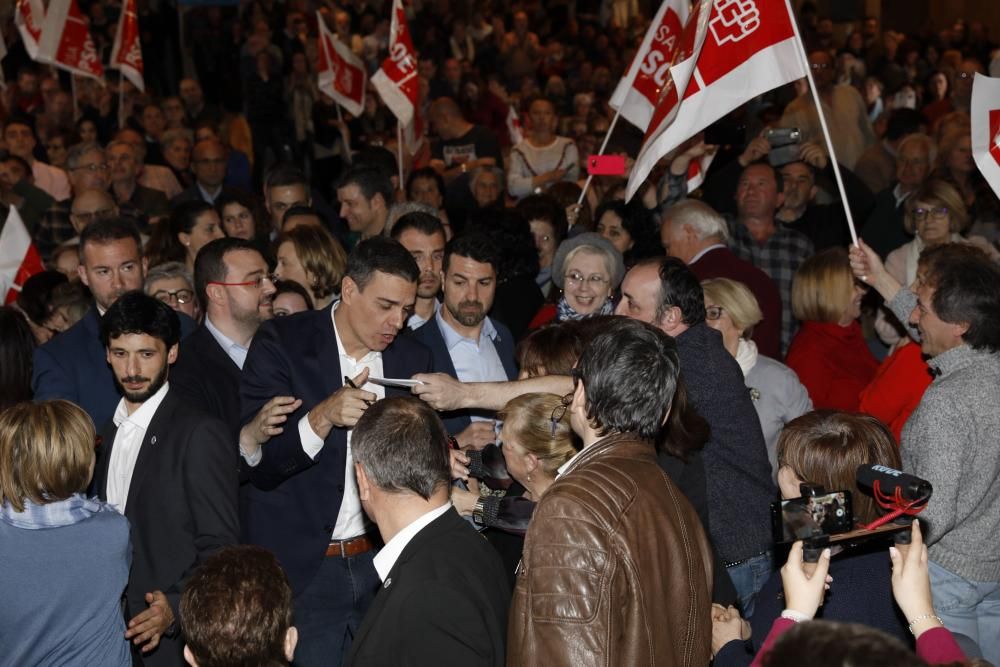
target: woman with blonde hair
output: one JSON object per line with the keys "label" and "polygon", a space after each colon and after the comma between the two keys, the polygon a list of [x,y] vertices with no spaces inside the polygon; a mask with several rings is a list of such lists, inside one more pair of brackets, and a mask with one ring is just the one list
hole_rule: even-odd
{"label": "woman with blonde hair", "polygon": [[794,317],[802,324],[792,341],[785,362],[797,375],[808,391],[815,409],[858,410],[860,393],[874,377],[878,364],[868,347],[858,322],[861,312],[861,300],[868,287],[854,279],[846,251],[841,248],[831,248],[815,255],[801,265],[794,278],[792,290],[792,308]]}
{"label": "woman with blonde hair", "polygon": [[340,285],[347,267],[347,256],[342,246],[325,229],[310,225],[301,225],[282,233],[277,242],[277,262],[274,275],[280,280],[297,282],[310,291],[315,309],[319,310],[329,305],[339,297]]}
{"label": "woman with blonde hair", "polygon": [[763,431],[773,474],[777,474],[776,446],[778,438],[786,423],[812,410],[812,404],[807,391],[793,370],[773,359],[759,354],[756,344],[750,338],[754,328],[764,317],[752,292],[743,283],[723,278],[702,281],[706,308],[706,324],[721,333],[724,345],[740,366]]}
{"label": "woman with blonde hair", "polygon": [[131,551],[128,521],[110,506],[85,495],[95,465],[95,429],[88,415],[73,403],[61,400],[37,403],[23,402],[0,412],[0,563],[0,589],[4,592],[0,610],[0,652],[6,665],[56,664],[104,665],[125,667],[132,664],[120,599],[128,580]]}

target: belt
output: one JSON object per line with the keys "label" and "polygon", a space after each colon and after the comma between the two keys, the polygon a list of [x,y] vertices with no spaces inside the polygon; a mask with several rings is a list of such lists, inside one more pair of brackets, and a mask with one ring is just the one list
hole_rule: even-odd
{"label": "belt", "polygon": [[334,557],[349,558],[355,556],[374,550],[376,546],[373,540],[367,535],[362,535],[357,537],[339,541],[334,541],[330,543],[326,552],[326,557]]}
{"label": "belt", "polygon": [[729,562],[724,562],[724,567],[728,569],[729,568],[744,564],[750,560],[758,557],[763,555],[767,555],[771,554],[771,550],[769,549],[754,554],[738,560]]}

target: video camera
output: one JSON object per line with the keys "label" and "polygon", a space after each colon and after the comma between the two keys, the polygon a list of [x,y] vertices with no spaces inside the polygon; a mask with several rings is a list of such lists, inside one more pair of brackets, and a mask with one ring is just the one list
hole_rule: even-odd
{"label": "video camera", "polygon": [[857,468],[856,481],[859,488],[871,489],[876,502],[888,511],[886,515],[866,526],[856,526],[852,503],[852,493],[847,490],[827,491],[820,486],[804,483],[800,485],[802,496],[794,499],[777,501],[771,505],[772,525],[775,542],[781,545],[803,539],[805,562],[816,562],[823,549],[832,544],[843,543],[854,544],[880,535],[891,534],[897,544],[908,544],[910,539],[910,522],[902,517],[919,513],[926,505],[932,494],[932,485],[927,481],[891,468],[879,465],[862,465]]}

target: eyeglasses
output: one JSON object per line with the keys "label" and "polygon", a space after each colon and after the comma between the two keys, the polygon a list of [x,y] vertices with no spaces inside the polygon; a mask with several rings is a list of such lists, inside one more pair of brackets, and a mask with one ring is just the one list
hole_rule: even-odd
{"label": "eyeglasses", "polygon": [[599,274],[593,274],[587,277],[577,272],[566,274],[565,279],[567,284],[572,287],[579,287],[586,281],[592,288],[599,289],[604,285],[610,282],[609,278]]}
{"label": "eyeglasses", "polygon": [[[558,403],[550,414],[551,432],[551,436],[555,437],[558,425],[563,419],[568,408],[572,401],[573,392],[562,397],[559,404]],[[575,382],[576,376],[574,376],[574,384]]]}
{"label": "eyeglasses", "polygon": [[827,69],[832,66],[828,63],[813,63],[809,65],[812,70],[816,70]]}
{"label": "eyeglasses", "polygon": [[104,220],[113,217],[115,213],[115,211],[112,207],[91,212],[84,212],[80,213],[76,212],[72,212],[72,216],[85,225],[88,225],[92,222],[99,220]]}
{"label": "eyeglasses", "polygon": [[194,294],[192,290],[186,289],[175,290],[177,291],[159,290],[151,295],[156,299],[169,304],[171,300],[176,300],[177,303],[183,305],[192,302],[194,298]]}
{"label": "eyeglasses", "polygon": [[72,171],[83,170],[87,170],[91,172],[106,171],[109,169],[109,165],[105,162],[106,163],[94,163],[86,165],[80,165],[71,169]]}
{"label": "eyeglasses", "polygon": [[209,281],[207,285],[234,286],[252,286],[258,289],[262,288],[265,281],[269,282],[273,285],[277,283],[278,277],[274,274],[264,274],[251,281],[233,282]]}
{"label": "eyeglasses", "polygon": [[936,220],[943,220],[948,218],[949,214],[949,209],[946,207],[937,207],[933,208],[915,208],[912,212],[912,216],[915,221],[920,222],[927,220],[928,216]]}
{"label": "eyeglasses", "polygon": [[714,321],[719,319],[725,311],[724,307],[718,306],[706,306],[706,319],[710,321]]}

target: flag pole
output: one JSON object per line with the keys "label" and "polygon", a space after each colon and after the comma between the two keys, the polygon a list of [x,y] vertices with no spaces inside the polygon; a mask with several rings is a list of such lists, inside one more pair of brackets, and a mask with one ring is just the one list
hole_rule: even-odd
{"label": "flag pole", "polygon": [[824,137],[829,153],[829,157],[847,220],[853,245],[858,245],[858,238],[852,214],[847,197],[834,147],[822,108],[821,100],[816,87],[804,45],[797,24],[796,18],[790,5],[789,0],[785,0],[786,7],[795,36],[799,54],[803,61],[809,86]]}
{"label": "flag pole", "polygon": [[399,177],[399,189],[404,190],[405,188],[403,160],[403,130],[401,122],[397,118],[397,157]]}
{"label": "flag pole", "polygon": [[[620,109],[618,109],[610,124],[597,155],[603,155],[612,134],[614,130],[621,113]],[[588,175],[577,203],[578,206],[583,203],[592,180],[594,176],[588,171]],[[587,158],[584,156],[580,156],[585,162]]]}
{"label": "flag pole", "polygon": [[126,116],[125,113],[125,101],[124,82],[123,77],[120,76],[119,81],[119,112],[118,114],[119,130],[124,129]]}
{"label": "flag pole", "polygon": [[352,159],[351,150],[340,103],[334,100],[338,120],[340,124],[338,131],[341,137],[344,153],[344,159],[347,164],[352,164]]}

